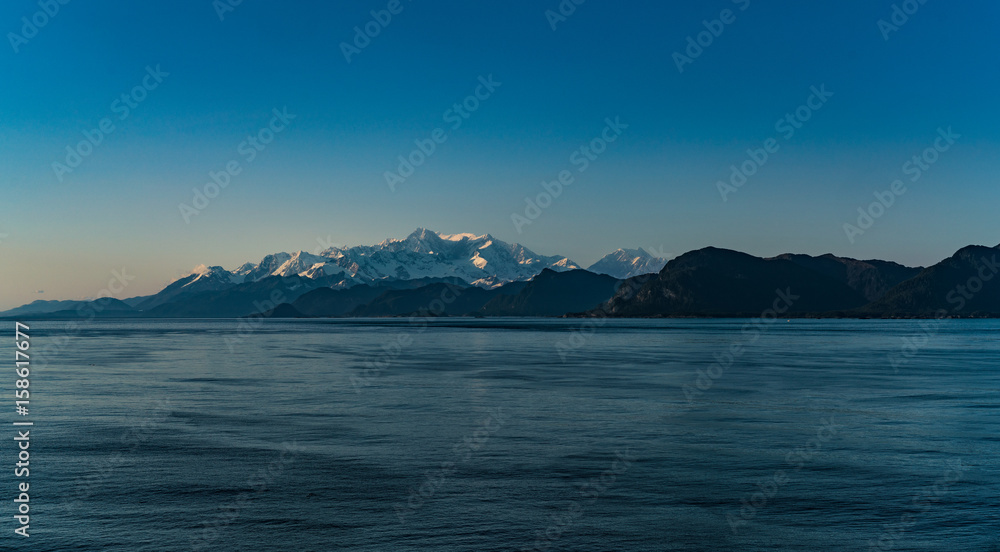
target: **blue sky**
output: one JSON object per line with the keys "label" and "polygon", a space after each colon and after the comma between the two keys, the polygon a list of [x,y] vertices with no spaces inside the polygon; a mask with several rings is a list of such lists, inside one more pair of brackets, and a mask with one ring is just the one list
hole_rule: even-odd
{"label": "blue sky", "polygon": [[[560,1],[400,1],[401,10],[348,63],[341,49],[389,0],[341,3],[244,1],[220,18],[212,0],[69,2],[24,41],[12,37],[41,9],[36,1],[11,0],[0,6],[0,75],[0,188],[5,206],[0,228],[0,309],[35,300],[93,296],[122,267],[135,276],[124,295],[148,294],[200,263],[233,267],[271,252],[315,248],[320,241],[350,245],[374,243],[424,227],[446,232],[489,233],[546,254],[564,254],[585,266],[618,247],[645,247],[673,255],[712,244],[760,255],[796,252],[890,259],[910,264],[931,264],[969,243],[1000,243],[1000,185],[999,49],[994,41],[1000,10],[996,3],[857,1],[809,3],[751,0],[673,3],[585,1],[553,29],[546,10],[559,11]],[[862,234],[849,241],[843,228],[896,179],[907,179],[907,190]],[[391,190],[384,176],[439,127],[448,137],[404,183]],[[574,181],[519,233],[510,218],[564,170],[573,172]],[[771,137],[781,146],[741,188],[723,200],[717,185]],[[178,209],[232,160],[241,172],[187,224]],[[807,102],[811,87],[825,86],[833,95],[786,140],[774,124]],[[570,157],[601,134],[609,117],[629,125],[582,173]],[[939,130],[950,128],[960,137],[911,183],[903,164],[933,146]],[[70,173],[52,169],[106,117],[115,126]],[[446,111],[476,92],[480,77],[490,77],[501,84],[456,128],[445,121]],[[275,108],[295,116],[251,162],[239,146],[273,121]],[[718,36],[679,72],[674,57],[724,12],[732,11]],[[143,84],[148,66],[161,75],[124,116],[120,96]],[[893,5],[918,9],[885,38],[878,20],[892,21]]]}

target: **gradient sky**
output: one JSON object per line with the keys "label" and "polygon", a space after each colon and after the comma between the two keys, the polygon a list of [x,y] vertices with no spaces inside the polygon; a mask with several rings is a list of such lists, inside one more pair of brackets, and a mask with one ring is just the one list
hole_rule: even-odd
{"label": "gradient sky", "polygon": [[[929,0],[885,41],[877,23],[892,16],[893,1],[791,2],[755,1],[615,2],[588,0],[553,31],[544,11],[559,8],[558,0],[412,1],[348,64],[340,48],[389,0],[346,2],[244,0],[220,21],[211,0],[69,2],[15,52],[9,40],[40,7],[34,0],[7,0],[0,5],[0,28],[7,38],[0,51],[0,185],[4,206],[0,229],[0,310],[38,299],[73,299],[96,295],[123,266],[134,278],[121,296],[149,295],[202,262],[231,268],[275,251],[314,250],[320,242],[371,244],[425,227],[444,232],[486,233],[586,265],[618,247],[643,247],[674,256],[709,244],[764,255],[794,252],[896,260],[908,264],[932,264],[970,243],[996,245],[1000,240],[1000,109],[1000,51],[996,39],[1000,8],[996,2]],[[856,243],[849,243],[842,227],[903,173],[903,163],[933,144],[942,126],[962,136]],[[630,127],[520,235],[509,218],[570,164],[570,154],[600,134],[608,117],[618,117]],[[825,85],[835,95],[736,193],[723,202],[715,185],[767,139],[779,136],[774,123],[807,101],[811,86]],[[297,118],[188,225],[177,209],[231,160],[241,159],[237,145],[270,121],[272,109],[286,107]],[[448,140],[393,193],[382,176],[437,127],[448,128]],[[51,166],[105,117],[114,118],[115,128],[73,172],[58,180]],[[672,57],[726,8],[736,19],[680,74]],[[490,75],[503,84],[455,131],[442,121],[444,113],[475,90],[478,77]],[[121,121],[111,107],[116,98],[142,83],[147,66],[158,66],[170,75]]]}

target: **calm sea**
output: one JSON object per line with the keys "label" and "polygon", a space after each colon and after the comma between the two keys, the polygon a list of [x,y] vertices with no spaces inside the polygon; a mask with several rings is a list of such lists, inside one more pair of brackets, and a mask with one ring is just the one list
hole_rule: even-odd
{"label": "calm sea", "polygon": [[[68,329],[65,322],[31,323],[30,415],[14,414],[13,339],[3,339],[0,351],[10,367],[0,384],[6,392],[0,488],[4,549],[67,551],[282,550],[307,551],[476,551],[511,550],[624,551],[1000,551],[1000,321],[780,321],[754,326],[743,320],[616,320],[587,325],[575,320],[448,320],[418,326],[405,320],[291,321],[100,321]],[[9,422],[30,420],[30,540],[15,536],[15,431]]]}

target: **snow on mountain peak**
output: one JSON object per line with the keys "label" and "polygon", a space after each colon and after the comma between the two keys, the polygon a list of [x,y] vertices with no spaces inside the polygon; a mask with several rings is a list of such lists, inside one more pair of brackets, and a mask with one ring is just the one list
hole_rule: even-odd
{"label": "snow on mountain peak", "polygon": [[499,241],[488,234],[479,235],[471,233],[443,234],[423,228],[418,228],[404,239],[387,239],[376,245],[329,249],[317,255],[301,251],[294,253],[278,253],[264,257],[259,263],[246,263],[231,273],[242,281],[256,281],[269,276],[298,276],[314,279],[330,276],[341,276],[338,280],[365,283],[386,279],[459,278],[474,285],[493,287],[513,281],[529,279],[545,268],[556,270],[570,270],[581,268],[566,257],[538,255],[519,244],[511,244]]}
{"label": "snow on mountain peak", "polygon": [[617,278],[624,279],[644,274],[659,272],[667,264],[667,259],[654,257],[644,250],[640,249],[619,249],[607,255],[589,267],[589,271],[601,274],[606,274]]}
{"label": "snow on mountain peak", "polygon": [[209,266],[202,264],[195,267],[187,277],[192,279],[181,287],[187,287],[198,282],[203,282],[207,280],[214,280],[218,283],[224,284],[229,283],[239,283],[243,279],[219,266]]}
{"label": "snow on mountain peak", "polygon": [[308,272],[320,266],[325,266],[330,260],[327,258],[301,251],[298,252],[291,254],[287,260],[279,266],[271,271],[269,275],[274,276],[282,276],[284,277],[298,275]]}
{"label": "snow on mountain peak", "polygon": [[641,248],[637,249],[619,249],[614,253],[624,256],[621,258],[627,258],[634,259],[638,258],[643,259],[649,259],[654,257]]}
{"label": "snow on mountain peak", "polygon": [[477,240],[481,240],[485,239],[489,235],[478,236],[474,234],[470,233],[461,233],[457,234],[438,234],[438,237],[444,240],[449,241]]}

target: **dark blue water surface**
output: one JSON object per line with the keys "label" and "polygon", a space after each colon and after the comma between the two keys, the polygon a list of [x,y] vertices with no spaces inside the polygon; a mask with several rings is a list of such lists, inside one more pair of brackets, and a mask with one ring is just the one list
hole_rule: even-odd
{"label": "dark blue water surface", "polygon": [[550,550],[585,551],[995,551],[1000,550],[1000,321],[778,321],[756,328],[744,320],[606,321],[591,325],[572,320],[450,320],[415,325],[407,321],[103,321],[68,328],[65,322],[32,322],[31,415],[30,542],[15,536],[14,420],[13,326],[5,322],[1,351],[11,368],[1,383],[5,395],[0,513],[6,542],[32,550],[157,551],[161,550],[434,551]]}

